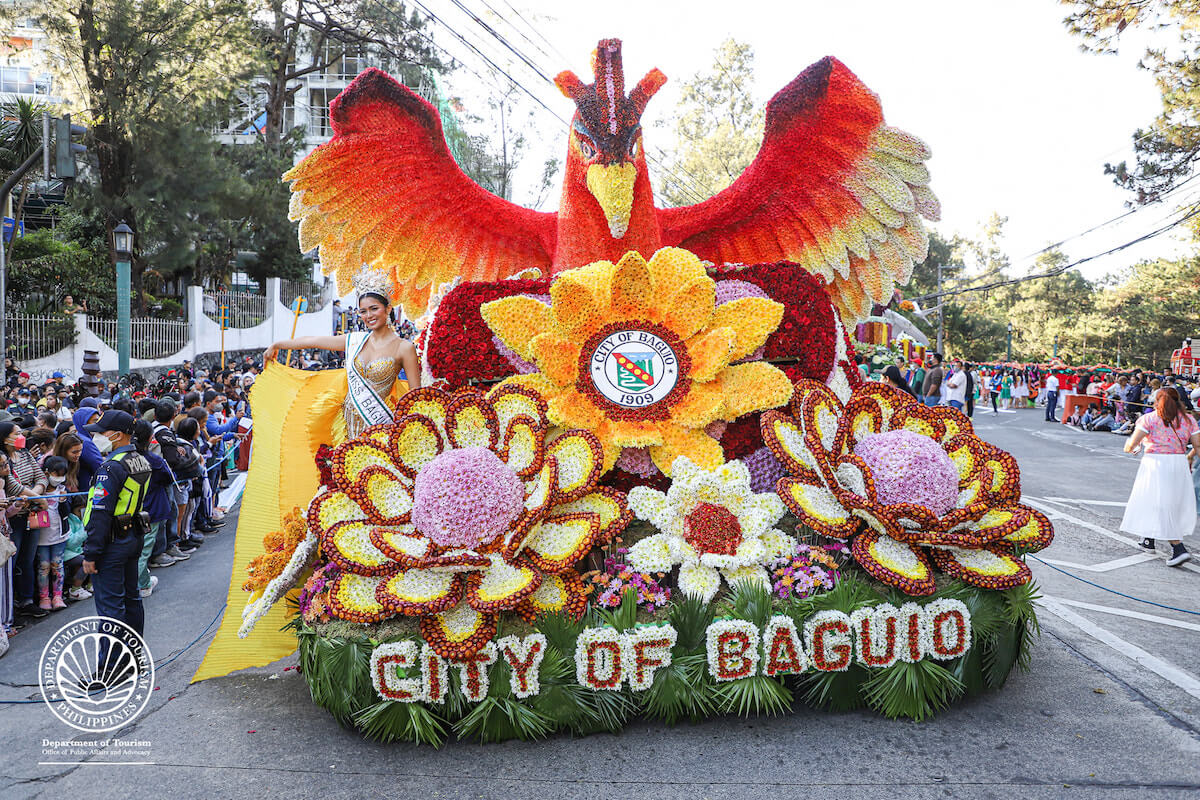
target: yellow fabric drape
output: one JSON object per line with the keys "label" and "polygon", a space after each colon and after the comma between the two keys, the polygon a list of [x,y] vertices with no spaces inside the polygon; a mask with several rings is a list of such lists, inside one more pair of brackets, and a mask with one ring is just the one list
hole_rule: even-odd
{"label": "yellow fabric drape", "polygon": [[249,560],[264,553],[263,536],[282,527],[284,515],[294,507],[305,509],[319,487],[319,475],[313,458],[317,445],[310,440],[317,432],[308,425],[319,397],[346,385],[345,371],[306,372],[271,362],[252,388],[251,401],[254,417],[254,450],[239,514],[233,566],[227,594],[227,606],[218,632],[192,682],[229,674],[235,670],[268,664],[294,652],[298,643],[292,633],[279,630],[286,623],[287,603],[282,599],[258,623],[247,639],[237,638],[242,611],[250,595],[242,590]]}
{"label": "yellow fabric drape", "polygon": [[[242,590],[249,561],[264,552],[263,538],[269,532],[282,529],[283,517],[295,507],[305,510],[319,487],[320,480],[314,457],[320,444],[337,444],[346,437],[341,408],[348,388],[345,370],[303,371],[270,362],[251,390],[251,402],[254,415],[254,450],[239,514],[233,566],[227,594],[227,605],[221,624],[192,682],[223,676],[241,669],[269,664],[294,652],[298,644],[293,634],[279,629],[286,623],[289,609],[286,599],[280,599],[245,639],[237,637],[242,611],[250,595]],[[407,382],[397,381],[388,399],[391,406],[407,391]],[[288,594],[294,597],[298,587]]]}

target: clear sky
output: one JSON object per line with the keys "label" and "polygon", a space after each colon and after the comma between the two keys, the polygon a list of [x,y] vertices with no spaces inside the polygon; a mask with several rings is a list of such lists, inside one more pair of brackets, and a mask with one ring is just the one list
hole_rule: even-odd
{"label": "clear sky", "polygon": [[[609,0],[605,1],[485,0],[498,15],[486,15],[494,28],[551,75],[566,67],[590,81],[589,55],[599,38],[621,37],[628,87],[655,65],[666,73],[670,82],[651,102],[644,118],[648,149],[670,149],[674,136],[652,124],[671,115],[680,82],[712,65],[714,50],[727,36],[751,44],[756,52],[756,91],[764,101],[809,64],[828,54],[839,58],[881,97],[887,121],[924,139],[932,149],[933,188],[943,203],[943,220],[935,226],[942,234],[973,234],[993,211],[1009,218],[1005,244],[1018,273],[1031,262],[1023,256],[1124,213],[1128,195],[1102,174],[1103,163],[1128,156],[1133,131],[1155,118],[1160,97],[1149,73],[1135,66],[1143,46],[1132,40],[1118,57],[1084,54],[1062,24],[1066,9],[1052,0],[1030,0],[886,3],[857,0],[822,2]],[[510,70],[510,74],[566,119],[573,105],[516,60],[448,0],[425,0],[427,6]],[[1156,205],[1095,233],[1068,242],[1063,248],[1073,260],[1100,252],[1159,226],[1172,209]],[[533,165],[565,149],[563,124],[526,97],[518,103],[533,112],[539,141],[517,178],[516,200],[532,203]],[[1179,241],[1161,237],[1082,268],[1089,279],[1113,272],[1138,259],[1180,253]],[[466,64],[482,71],[480,59],[443,29],[434,36]],[[466,77],[453,85],[470,105],[474,80]],[[549,43],[540,40],[512,10],[513,6]],[[462,0],[484,15],[483,0]]]}

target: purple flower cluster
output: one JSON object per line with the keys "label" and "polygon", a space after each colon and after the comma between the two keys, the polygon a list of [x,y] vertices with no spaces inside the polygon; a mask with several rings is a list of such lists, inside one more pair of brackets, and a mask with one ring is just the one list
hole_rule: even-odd
{"label": "purple flower cluster", "polygon": [[864,460],[874,480],[878,500],[883,504],[911,503],[923,506],[941,517],[955,507],[959,493],[957,469],[940,444],[928,437],[906,430],[899,429],[863,436],[854,447],[854,453]]}
{"label": "purple flower cluster", "polygon": [[838,542],[815,547],[801,542],[791,556],[777,560],[771,564],[772,582],[772,592],[782,600],[792,596],[803,598],[833,588],[838,578],[838,560],[834,554],[846,554],[850,549],[843,543]]}
{"label": "purple flower cluster", "polygon": [[413,491],[412,521],[420,532],[441,546],[472,548],[491,541],[504,532],[523,510],[524,486],[514,472],[492,451],[483,447],[469,447],[444,452],[436,456],[417,476]]}
{"label": "purple flower cluster", "polygon": [[773,493],[776,488],[777,481],[786,474],[783,465],[771,452],[768,447],[762,447],[747,455],[742,456],[740,460],[745,464],[749,471],[751,480],[751,490],[755,493]]}
{"label": "purple flower cluster", "polygon": [[328,615],[323,600],[319,606],[314,606],[314,602],[318,600],[339,573],[336,565],[330,563],[314,570],[312,574],[301,589],[298,598],[299,611],[303,619],[310,622]]}
{"label": "purple flower cluster", "polygon": [[614,608],[620,605],[624,592],[631,591],[636,593],[638,605],[649,611],[663,608],[669,603],[671,592],[670,588],[659,584],[664,575],[638,572],[626,563],[627,548],[617,548],[615,555],[606,558],[604,564],[604,573],[593,580],[603,587],[595,602],[603,607]]}

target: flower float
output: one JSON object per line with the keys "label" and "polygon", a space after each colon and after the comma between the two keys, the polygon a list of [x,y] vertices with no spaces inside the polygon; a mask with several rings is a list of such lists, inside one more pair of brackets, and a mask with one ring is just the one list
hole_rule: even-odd
{"label": "flower float", "polygon": [[680,563],[678,586],[684,594],[699,597],[706,603],[712,600],[724,580],[731,585],[738,581],[751,581],[767,587],[770,583],[766,566],[796,551],[797,540],[773,527],[785,514],[785,506],[775,494],[753,494],[749,469],[740,461],[728,462],[713,470],[704,470],[683,455],[672,465],[672,483],[666,494],[646,487],[631,488],[628,501],[635,516],[652,524],[659,532],[635,542],[628,555],[630,566],[648,572],[667,572]]}
{"label": "flower float", "polygon": [[844,405],[826,385],[810,380],[799,380],[789,414],[766,412],[760,421],[765,441],[790,474],[777,482],[779,496],[802,522],[823,535],[852,540],[852,555],[870,575],[911,595],[929,595],[936,590],[933,567],[982,588],[1002,589],[1025,584],[1032,576],[1019,553],[1044,549],[1053,539],[1052,526],[1043,514],[1020,503],[1019,471],[1014,457],[977,438],[968,419],[953,408],[923,406],[907,395],[881,384],[859,384]]}
{"label": "flower float", "polygon": [[534,297],[518,296],[495,300],[480,307],[484,320],[505,346],[539,369],[535,374],[513,376],[500,385],[530,387],[547,398],[549,419],[560,427],[591,431],[603,446],[604,470],[612,468],[624,448],[647,448],[655,465],[667,475],[680,455],[705,468],[715,468],[724,461],[721,445],[704,431],[708,424],[783,405],[791,397],[792,385],[782,371],[762,361],[737,362],[754,354],[780,324],[784,306],[765,297],[747,296],[717,306],[715,283],[698,257],[678,248],[662,248],[648,261],[632,250],[616,263],[602,261],[560,273],[551,285],[549,305]]}
{"label": "flower float", "polygon": [[578,618],[586,606],[584,587],[574,565],[594,544],[606,541],[630,519],[624,495],[596,487],[604,456],[598,440],[588,431],[569,430],[550,440],[545,402],[529,388],[505,385],[486,395],[470,389],[451,394],[429,387],[408,393],[397,406],[395,423],[373,427],[331,452],[325,486],[308,507],[308,525],[321,542],[321,552],[339,571],[328,587],[329,612],[336,618],[368,623],[399,614],[418,618],[421,636],[442,658],[470,658],[495,636],[499,614],[511,610],[529,618],[546,611],[561,611]]}

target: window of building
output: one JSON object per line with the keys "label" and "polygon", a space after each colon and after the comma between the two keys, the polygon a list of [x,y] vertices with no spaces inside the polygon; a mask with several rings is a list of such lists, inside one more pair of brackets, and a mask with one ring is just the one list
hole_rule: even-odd
{"label": "window of building", "polygon": [[329,104],[336,97],[340,89],[310,89],[309,96],[309,135],[320,137],[332,137],[333,133],[329,113]]}
{"label": "window of building", "polygon": [[41,76],[36,80],[30,67],[19,67],[5,66],[0,68],[0,93],[11,94],[26,94],[49,93],[38,91],[38,85],[41,81]]}

